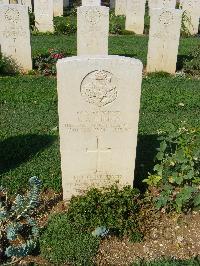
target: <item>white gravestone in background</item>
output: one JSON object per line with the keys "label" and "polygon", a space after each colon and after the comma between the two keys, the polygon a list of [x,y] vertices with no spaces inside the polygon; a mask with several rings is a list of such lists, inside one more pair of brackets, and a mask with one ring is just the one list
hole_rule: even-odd
{"label": "white gravestone in background", "polygon": [[32,5],[31,0],[21,0],[17,3],[27,6],[30,12],[32,11]]}
{"label": "white gravestone in background", "polygon": [[100,6],[101,4],[101,0],[82,0],[82,6]]}
{"label": "white gravestone in background", "polygon": [[115,0],[110,0],[110,9],[114,9],[115,7]]}
{"label": "white gravestone in background", "polygon": [[63,16],[63,0],[53,0],[53,13],[54,17],[59,16]]}
{"label": "white gravestone in background", "polygon": [[144,22],[145,10],[145,6],[146,0],[127,0],[127,4],[126,19],[125,28],[126,30],[135,32],[137,34],[143,34],[144,28]]}
{"label": "white gravestone in background", "polygon": [[148,1],[149,11],[150,16],[151,14],[151,10],[155,8],[175,8],[176,6],[176,0],[150,0]]}
{"label": "white gravestone in background", "polygon": [[34,0],[34,5],[35,21],[35,25],[39,32],[52,32],[54,31],[53,22],[53,0]]}
{"label": "white gravestone in background", "polygon": [[9,0],[0,0],[0,4],[9,4]]}
{"label": "white gravestone in background", "polygon": [[175,8],[176,4],[176,0],[149,0],[148,3],[150,9],[153,8]]}
{"label": "white gravestone in background", "polygon": [[182,11],[177,9],[154,9],[151,16],[150,23],[149,41],[148,45],[147,68],[147,72],[163,71],[169,73],[174,74],[176,70],[176,66],[178,50],[180,34],[181,25]]}
{"label": "white gravestone in background", "polygon": [[82,6],[77,8],[77,55],[108,55],[108,45],[109,23],[109,8],[104,6]]}
{"label": "white gravestone in background", "polygon": [[182,0],[180,3],[180,7],[181,7],[184,13],[183,17],[184,16],[188,17],[187,18],[185,21],[185,26],[186,26],[188,30],[191,35],[194,35],[198,33],[199,24],[200,12],[200,0]]}
{"label": "white gravestone in background", "polygon": [[118,15],[126,15],[126,0],[115,0],[115,13],[116,17]]}
{"label": "white gravestone in background", "polygon": [[70,7],[69,6],[69,0],[64,0],[63,3],[64,8]]}
{"label": "white gravestone in background", "polygon": [[10,4],[8,5],[0,5],[0,37],[1,51],[4,56],[12,58],[15,62],[21,72],[27,72],[32,69],[31,47],[30,42],[30,34],[29,23],[28,8],[21,5]]}
{"label": "white gravestone in background", "polygon": [[119,181],[119,186],[128,185],[133,186],[136,151],[141,89],[142,73],[142,63],[138,60],[131,58],[116,56],[105,56],[89,57],[84,56],[67,58],[58,61],[57,67],[59,128],[60,138],[61,163],[63,194],[64,200],[69,200],[72,195],[77,195],[86,190],[92,187],[105,187]]}

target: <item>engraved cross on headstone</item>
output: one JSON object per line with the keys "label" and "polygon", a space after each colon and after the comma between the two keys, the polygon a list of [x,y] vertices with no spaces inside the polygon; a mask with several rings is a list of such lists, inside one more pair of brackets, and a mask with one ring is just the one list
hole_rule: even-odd
{"label": "engraved cross on headstone", "polygon": [[100,166],[100,158],[102,153],[107,153],[111,152],[111,148],[107,148],[103,149],[100,148],[99,139],[97,136],[96,141],[96,149],[93,150],[87,149],[86,148],[86,152],[91,153],[95,153],[97,154],[96,165],[96,171],[95,171],[96,173],[100,171],[101,171]]}

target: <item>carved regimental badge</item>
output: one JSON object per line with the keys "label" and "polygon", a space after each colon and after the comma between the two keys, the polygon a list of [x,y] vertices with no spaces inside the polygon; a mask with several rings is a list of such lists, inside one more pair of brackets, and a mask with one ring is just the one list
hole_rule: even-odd
{"label": "carved regimental badge", "polygon": [[8,8],[5,13],[5,19],[14,23],[18,23],[19,21],[20,16],[19,11],[15,10],[17,9],[12,8]]}
{"label": "carved regimental badge", "polygon": [[102,107],[112,102],[117,98],[117,94],[116,83],[112,73],[102,70],[101,71],[97,70],[86,75],[81,84],[81,89],[80,87],[81,94],[85,100],[85,101],[98,107]]}
{"label": "carved regimental badge", "polygon": [[90,24],[94,25],[98,23],[101,17],[101,13],[97,10],[89,10],[87,11],[86,12],[86,16],[85,14],[86,19]]}
{"label": "carved regimental badge", "polygon": [[174,18],[172,13],[169,11],[165,11],[160,15],[159,20],[162,24],[166,26],[172,23],[173,23]]}

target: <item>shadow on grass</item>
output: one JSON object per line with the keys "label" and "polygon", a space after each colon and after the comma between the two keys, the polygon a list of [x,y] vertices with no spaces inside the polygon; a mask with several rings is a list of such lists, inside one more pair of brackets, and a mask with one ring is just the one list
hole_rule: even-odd
{"label": "shadow on grass", "polygon": [[182,70],[184,65],[185,61],[189,61],[194,57],[187,55],[178,55],[177,59],[176,70],[178,71]]}
{"label": "shadow on grass", "polygon": [[133,58],[137,57],[137,54],[129,54],[123,53],[125,54],[118,54],[118,56],[131,57],[129,58],[135,57]]}
{"label": "shadow on grass", "polygon": [[158,136],[156,135],[139,135],[138,138],[137,148],[136,155],[135,175],[134,182],[134,187],[135,187],[139,188],[143,193],[145,191],[146,187],[145,183],[141,181],[146,178],[148,176],[148,172],[152,172],[155,164],[155,157],[157,153],[156,147],[157,149],[159,146],[159,141],[157,140]]}
{"label": "shadow on grass", "polygon": [[41,135],[32,134],[28,135],[22,135],[11,137],[3,141],[0,141],[0,174],[2,174],[10,170],[15,168],[22,163],[23,163],[29,160],[38,152],[42,150],[43,150],[49,146],[55,141],[56,137],[47,135]]}

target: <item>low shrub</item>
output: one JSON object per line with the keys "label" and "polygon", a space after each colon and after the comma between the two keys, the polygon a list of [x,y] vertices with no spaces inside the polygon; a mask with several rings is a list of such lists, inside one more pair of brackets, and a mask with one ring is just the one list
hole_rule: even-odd
{"label": "low shrub", "polygon": [[125,28],[125,17],[123,16],[115,16],[114,10],[110,12],[109,26],[109,30],[110,34],[117,34],[119,35],[124,34]]}
{"label": "low shrub", "polygon": [[11,74],[17,73],[18,72],[18,68],[15,62],[11,58],[3,56],[0,52],[0,75]]}
{"label": "low shrub", "polygon": [[152,195],[156,208],[167,211],[186,212],[200,207],[200,129],[187,126],[184,123],[180,128],[172,127],[171,131],[158,139],[161,141],[156,158],[158,162],[154,167],[154,173],[150,174],[148,178],[143,181],[149,185],[150,197]]}
{"label": "low shrub", "polygon": [[48,225],[46,229],[42,235],[40,239],[40,247],[42,256],[49,260],[50,262],[59,264],[64,263],[70,263],[73,265],[93,265],[93,259],[97,252],[99,245],[100,239],[94,236],[90,233],[82,232],[73,224],[68,220],[67,214],[60,214],[54,216],[49,220]]}
{"label": "low shrub", "polygon": [[198,46],[194,49],[191,51],[190,55],[190,59],[185,60],[185,62],[183,64],[183,68],[185,73],[187,73],[191,75],[198,76],[200,76],[200,45]]}
{"label": "low shrub", "polygon": [[48,53],[40,55],[34,58],[33,61],[34,69],[35,69],[41,74],[46,76],[51,75],[56,75],[56,64],[58,60],[59,59],[63,59],[61,58],[65,57],[64,53],[63,53],[59,51],[54,49],[50,49],[48,52]]}
{"label": "low shrub", "polygon": [[31,253],[35,249],[37,245],[39,234],[39,230],[37,226],[36,222],[33,217],[34,212],[39,203],[39,195],[41,184],[40,180],[36,176],[29,179],[31,190],[27,196],[17,195],[14,201],[9,200],[6,190],[0,187],[0,261],[1,263],[6,255],[9,258],[14,259],[17,257],[24,257]]}
{"label": "low shrub", "polygon": [[86,232],[90,232],[98,228],[106,228],[110,233],[121,237],[123,236],[127,236],[133,241],[141,241],[142,236],[138,228],[138,222],[137,218],[139,210],[139,203],[138,205],[139,194],[138,190],[132,188],[128,186],[120,190],[117,186],[113,186],[103,190],[101,190],[94,188],[90,190],[84,195],[76,197],[72,197],[68,210],[68,217],[71,223],[75,224],[81,231]]}
{"label": "low shrub", "polygon": [[66,35],[75,34],[77,30],[77,27],[76,16],[72,15],[74,16],[70,15],[72,16],[62,17],[55,17],[54,20],[54,26],[55,34],[62,34]]}

